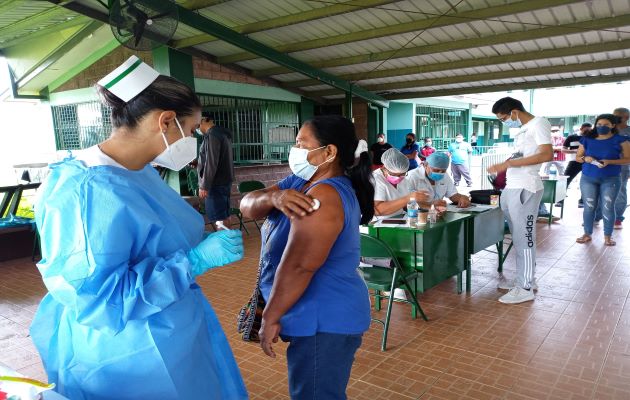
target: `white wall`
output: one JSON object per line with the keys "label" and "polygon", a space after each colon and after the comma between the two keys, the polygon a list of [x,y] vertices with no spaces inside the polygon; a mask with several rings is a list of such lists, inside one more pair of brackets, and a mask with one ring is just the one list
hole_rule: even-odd
{"label": "white wall", "polygon": [[0,186],[16,184],[19,177],[13,166],[17,164],[37,163],[48,162],[55,160],[55,144],[51,110],[49,105],[36,101],[10,101],[0,101]]}

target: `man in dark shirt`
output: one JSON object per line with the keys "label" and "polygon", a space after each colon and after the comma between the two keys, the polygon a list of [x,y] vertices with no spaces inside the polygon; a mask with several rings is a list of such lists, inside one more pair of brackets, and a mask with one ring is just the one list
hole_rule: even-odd
{"label": "man in dark shirt", "polygon": [[372,170],[375,170],[383,166],[381,159],[382,154],[388,149],[392,148],[392,145],[386,142],[384,133],[379,133],[377,136],[377,142],[373,144],[370,149],[372,158]]}
{"label": "man in dark shirt", "polygon": [[[575,161],[575,156],[579,147],[581,137],[584,132],[592,129],[592,124],[588,123],[583,123],[578,134],[569,135],[564,142],[562,152],[565,154],[566,158],[569,162],[563,174],[567,177],[567,188],[575,177],[582,171],[582,164]],[[580,198],[578,202],[578,207],[582,208],[582,199]],[[562,206],[562,201],[557,204]]]}
{"label": "man in dark shirt", "polygon": [[198,172],[199,196],[205,203],[205,209],[206,217],[209,222],[216,222],[218,227],[222,224],[229,226],[231,186],[234,178],[233,165],[232,134],[228,129],[215,125],[213,116],[203,115],[200,127],[203,136],[203,140],[200,150],[197,168]]}

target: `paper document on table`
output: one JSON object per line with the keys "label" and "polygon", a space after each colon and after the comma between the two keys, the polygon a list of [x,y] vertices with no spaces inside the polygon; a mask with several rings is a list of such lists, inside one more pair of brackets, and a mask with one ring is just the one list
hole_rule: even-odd
{"label": "paper document on table", "polygon": [[483,212],[492,209],[499,207],[497,206],[491,205],[475,204],[471,204],[471,206],[467,208],[460,208],[458,207],[454,204],[449,204],[447,207],[447,211],[451,212],[462,213],[479,212]]}
{"label": "paper document on table", "polygon": [[404,227],[408,225],[407,223],[407,219],[405,218],[383,218],[385,219],[380,219],[374,222],[373,226],[376,227]]}

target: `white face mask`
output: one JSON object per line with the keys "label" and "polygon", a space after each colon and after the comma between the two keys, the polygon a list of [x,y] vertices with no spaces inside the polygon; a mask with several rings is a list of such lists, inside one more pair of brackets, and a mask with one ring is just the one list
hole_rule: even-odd
{"label": "white face mask", "polygon": [[197,157],[197,141],[194,137],[185,135],[179,122],[176,118],[175,121],[182,135],[182,139],[179,139],[171,145],[168,144],[166,137],[165,132],[162,132],[163,139],[166,146],[166,149],[153,160],[154,163],[178,172],[180,170]]}
{"label": "white face mask", "polygon": [[310,180],[320,166],[327,162],[331,161],[334,157],[327,160],[320,164],[316,166],[310,164],[307,157],[309,152],[321,149],[326,146],[322,146],[311,150],[294,147],[291,148],[288,159],[290,168],[295,175],[305,180]]}
{"label": "white face mask", "polygon": [[383,137],[380,137],[376,140],[380,143],[383,143],[385,141]]}

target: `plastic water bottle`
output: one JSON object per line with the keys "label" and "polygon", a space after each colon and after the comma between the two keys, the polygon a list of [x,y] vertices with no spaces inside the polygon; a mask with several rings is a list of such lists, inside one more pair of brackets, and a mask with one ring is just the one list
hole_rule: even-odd
{"label": "plastic water bottle", "polygon": [[416,197],[410,197],[409,201],[407,204],[407,214],[408,224],[409,226],[413,226],[417,223],[418,213],[419,206],[415,198]]}
{"label": "plastic water bottle", "polygon": [[435,224],[437,221],[437,212],[434,205],[431,205],[431,207],[428,214],[428,222],[431,224]]}
{"label": "plastic water bottle", "polygon": [[557,180],[557,172],[558,172],[556,167],[555,164],[552,164],[549,169],[549,180]]}

